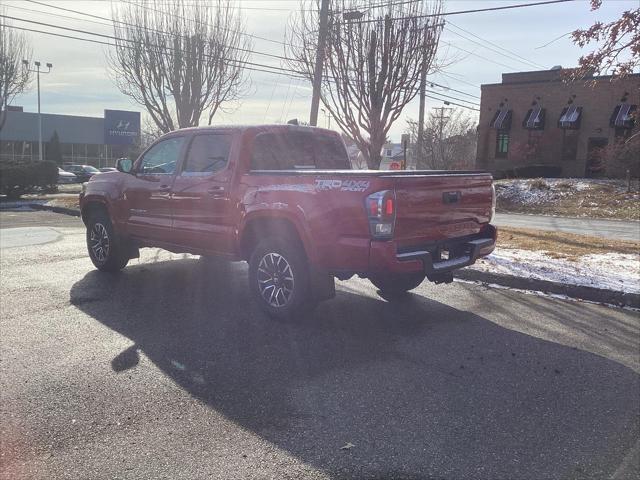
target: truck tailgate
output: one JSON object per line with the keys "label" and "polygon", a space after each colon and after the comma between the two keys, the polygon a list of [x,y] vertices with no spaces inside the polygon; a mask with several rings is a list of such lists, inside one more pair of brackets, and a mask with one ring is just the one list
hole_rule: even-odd
{"label": "truck tailgate", "polygon": [[481,225],[490,221],[492,202],[492,178],[489,173],[457,174],[399,176],[394,178],[397,210],[394,238],[401,245],[408,245],[439,241],[476,234],[480,231]]}

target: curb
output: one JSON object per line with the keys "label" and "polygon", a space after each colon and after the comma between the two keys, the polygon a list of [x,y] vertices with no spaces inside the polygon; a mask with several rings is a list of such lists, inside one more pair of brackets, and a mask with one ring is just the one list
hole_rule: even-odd
{"label": "curb", "polygon": [[37,210],[51,211],[53,212],[72,216],[81,217],[80,210],[62,207],[51,206],[40,204],[35,203],[31,203],[27,205],[32,209]]}
{"label": "curb", "polygon": [[640,308],[640,294],[622,292],[585,286],[566,284],[524,277],[520,277],[463,269],[454,274],[455,277],[463,280],[480,282],[490,284],[494,284],[524,290],[531,290],[554,294],[563,295],[568,297],[600,303],[636,308]]}

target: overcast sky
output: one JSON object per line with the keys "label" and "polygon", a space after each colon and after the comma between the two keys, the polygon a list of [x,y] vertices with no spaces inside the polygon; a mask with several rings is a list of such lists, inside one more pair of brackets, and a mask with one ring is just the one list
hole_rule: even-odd
{"label": "overcast sky", "polygon": [[[433,91],[479,103],[480,84],[499,83],[503,72],[535,70],[560,65],[567,67],[574,66],[581,52],[565,34],[577,28],[587,27],[597,20],[607,22],[619,17],[622,11],[637,7],[639,0],[606,0],[600,10],[591,13],[587,0],[574,2],[500,11],[450,16],[441,38],[440,55],[457,60],[443,72],[433,76],[430,80],[458,91],[436,87]],[[88,116],[102,116],[104,109],[143,110],[117,90],[109,75],[105,60],[106,46],[28,32],[36,60],[53,63],[52,73],[41,76],[42,112]],[[308,120],[311,88],[306,82],[278,75],[247,71],[251,81],[250,94],[229,111],[218,115],[213,123],[249,123],[282,122],[292,118]],[[298,4],[298,0],[237,0],[247,24],[247,32],[266,39],[283,41],[288,17]],[[114,33],[109,26],[90,22],[90,18],[48,8],[44,5],[18,0],[1,0],[7,8],[7,15],[68,27],[108,34]],[[65,1],[41,0],[45,3],[106,17],[110,16],[111,6],[109,1]],[[445,11],[453,11],[521,3],[517,0],[445,0]],[[417,118],[418,102],[417,98],[405,110],[389,132],[394,142],[406,128],[406,118]],[[255,38],[253,50],[283,55],[283,45]],[[26,111],[37,111],[36,91],[34,87],[31,92],[18,98],[14,104],[24,106]],[[15,26],[85,36],[17,21],[11,21]],[[252,54],[252,62],[280,66],[277,59]],[[428,99],[427,108],[443,106],[441,100]],[[327,118],[321,114],[319,125],[326,126]],[[61,18],[59,14],[75,18]]]}

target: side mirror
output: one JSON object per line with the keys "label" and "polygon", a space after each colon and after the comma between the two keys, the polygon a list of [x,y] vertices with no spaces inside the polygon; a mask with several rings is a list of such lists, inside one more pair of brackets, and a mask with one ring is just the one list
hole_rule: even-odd
{"label": "side mirror", "polygon": [[116,163],[116,167],[118,171],[125,173],[131,173],[133,166],[133,161],[128,158],[119,158]]}

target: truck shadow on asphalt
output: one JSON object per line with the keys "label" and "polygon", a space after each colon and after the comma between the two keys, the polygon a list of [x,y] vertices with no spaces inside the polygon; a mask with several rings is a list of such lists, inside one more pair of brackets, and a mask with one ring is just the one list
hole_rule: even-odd
{"label": "truck shadow on asphalt", "polygon": [[[602,478],[610,476],[638,435],[637,397],[640,378],[632,370],[602,357],[503,328],[486,319],[415,294],[395,305],[350,289],[350,283],[342,283],[335,300],[323,304],[312,314],[295,322],[274,322],[261,313],[249,298],[245,265],[189,259],[134,265],[114,276],[93,271],[73,285],[70,294],[71,303],[104,325],[130,339],[135,345],[115,355],[110,367],[117,373],[137,367],[140,351],[187,392],[241,426],[314,467],[338,477],[421,478]],[[340,448],[349,442],[355,446],[344,451]]]}

